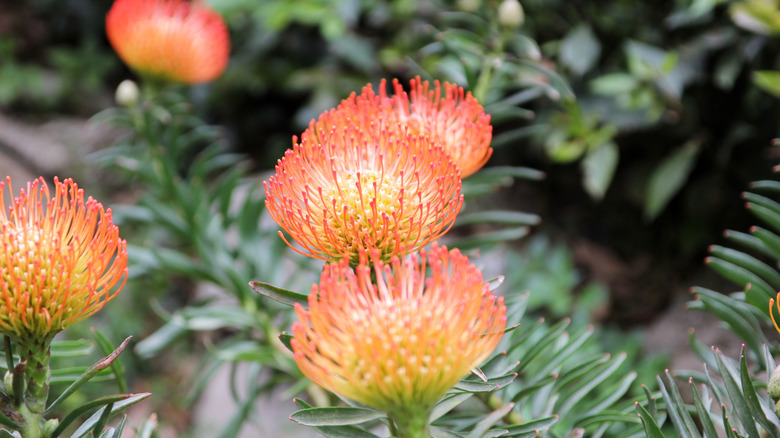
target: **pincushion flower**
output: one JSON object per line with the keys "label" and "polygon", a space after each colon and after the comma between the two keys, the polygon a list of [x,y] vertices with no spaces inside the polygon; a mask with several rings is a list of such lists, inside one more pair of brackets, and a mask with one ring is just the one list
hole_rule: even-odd
{"label": "pincushion flower", "polygon": [[[506,309],[502,298],[493,295],[476,267],[456,249],[452,250],[435,245],[428,253],[421,251],[403,260],[394,257],[387,266],[379,261],[371,267],[362,262],[354,271],[344,261],[327,265],[323,271],[319,285],[314,285],[308,299],[309,310],[297,304],[295,309],[300,321],[294,324],[292,344],[295,360],[304,375],[318,385],[343,396],[386,412],[399,430],[418,431],[426,429],[430,411],[439,399],[472,369],[484,361],[499,343],[506,325]],[[426,277],[426,268],[430,268],[431,275]],[[424,436],[409,432],[408,436]]]}
{"label": "pincushion flower", "polygon": [[457,168],[439,146],[433,144],[428,137],[408,134],[377,127],[363,130],[351,123],[343,123],[327,133],[321,132],[319,138],[295,142],[276,166],[276,174],[265,183],[266,205],[270,215],[303,249],[298,249],[285,239],[292,248],[304,255],[327,260],[345,259],[356,266],[361,250],[377,249],[376,254],[383,260],[417,250],[448,231],[462,205],[461,182]]}
{"label": "pincushion flower", "polygon": [[[98,311],[117,294],[124,284],[127,274],[127,259],[126,242],[119,237],[118,228],[112,221],[111,211],[92,198],[84,199],[84,192],[70,178],[62,182],[55,178],[53,195],[42,177],[28,184],[17,197],[13,197],[10,177],[4,182],[0,182],[0,204],[8,206],[0,215],[0,232],[2,243],[0,258],[0,332],[22,344],[47,344],[56,333]],[[7,184],[12,197],[7,204],[3,193]]]}
{"label": "pincushion flower", "polygon": [[363,88],[360,95],[353,94],[342,102],[336,109],[324,114],[316,122],[312,122],[302,138],[317,138],[323,133],[328,133],[333,126],[348,120],[364,129],[381,125],[431,137],[432,141],[443,147],[460,170],[463,179],[483,167],[493,153],[490,144],[492,137],[490,118],[475,98],[461,87],[445,82],[443,93],[440,81],[435,81],[432,89],[429,81],[422,81],[419,77],[410,81],[410,92],[406,92],[398,80],[393,80],[394,96],[388,97],[386,93],[386,81],[381,81],[378,95],[370,84]]}
{"label": "pincushion flower", "polygon": [[179,83],[192,84],[212,81],[221,75],[227,65],[230,47],[229,36],[222,17],[199,0],[116,0],[106,17],[106,27],[108,39],[122,60],[129,66],[143,75]]}

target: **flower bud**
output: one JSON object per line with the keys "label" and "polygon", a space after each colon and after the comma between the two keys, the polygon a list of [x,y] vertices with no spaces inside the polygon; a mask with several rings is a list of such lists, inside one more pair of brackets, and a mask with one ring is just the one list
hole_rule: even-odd
{"label": "flower bud", "polygon": [[[59,420],[57,419],[50,419],[44,424],[42,434],[44,437],[48,437],[52,435],[52,434],[56,429],[59,425]],[[96,431],[99,432],[103,432],[101,431]]]}
{"label": "flower bud", "polygon": [[768,393],[773,400],[776,401],[780,400],[780,366],[778,366],[772,373],[769,380],[767,388]]}
{"label": "flower bud", "polygon": [[457,8],[464,12],[476,12],[479,8],[481,4],[481,0],[457,0]]}
{"label": "flower bud", "polygon": [[10,372],[6,372],[4,377],[4,381],[3,381],[5,392],[9,395],[13,396],[13,374]]}
{"label": "flower bud", "polygon": [[524,23],[524,12],[522,7],[518,0],[503,0],[498,9],[498,20],[501,25],[507,28],[518,28]]}
{"label": "flower bud", "polygon": [[120,105],[127,108],[135,106],[139,99],[139,89],[135,82],[129,79],[127,80],[123,80],[118,86],[115,93],[115,101]]}

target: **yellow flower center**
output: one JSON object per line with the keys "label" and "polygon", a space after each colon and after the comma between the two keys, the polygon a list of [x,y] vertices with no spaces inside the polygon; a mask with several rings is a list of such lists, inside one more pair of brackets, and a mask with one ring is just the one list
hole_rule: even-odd
{"label": "yellow flower center", "polygon": [[[399,231],[390,224],[398,215],[402,207],[402,184],[396,178],[371,170],[364,170],[347,174],[338,178],[337,182],[323,192],[323,198],[330,211],[326,221],[329,229],[334,233],[336,238],[347,246],[352,246],[356,238],[362,241],[372,241],[377,244],[387,239],[387,233],[393,233]],[[385,246],[393,243],[388,241]]]}

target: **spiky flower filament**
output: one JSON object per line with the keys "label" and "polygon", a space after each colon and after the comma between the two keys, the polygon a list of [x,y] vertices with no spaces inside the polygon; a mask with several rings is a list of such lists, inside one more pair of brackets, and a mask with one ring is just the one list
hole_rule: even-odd
{"label": "spiky flower filament", "polygon": [[442,147],[459,168],[462,179],[481,169],[491,156],[492,127],[489,116],[475,98],[461,87],[445,82],[443,88],[439,81],[435,81],[432,89],[429,82],[418,77],[410,81],[410,89],[408,94],[398,80],[393,80],[394,95],[390,97],[386,92],[386,81],[382,80],[376,94],[370,84],[366,85],[359,95],[354,93],[340,103],[338,107],[322,115],[316,122],[312,122],[302,135],[302,139],[316,141],[335,127],[350,123],[364,129],[378,126],[377,121],[382,120],[387,128],[428,136],[437,144]]}
{"label": "spiky flower filament", "polygon": [[780,327],[777,322],[775,318],[773,308],[776,302],[777,304],[777,311],[780,312],[780,293],[778,293],[777,296],[777,301],[774,299],[770,298],[769,303],[769,314],[774,326],[776,330],[780,333]]}
{"label": "spiky flower filament", "polygon": [[428,253],[421,251],[403,260],[394,257],[388,265],[378,261],[369,267],[364,261],[353,270],[345,261],[329,264],[324,268],[319,285],[314,285],[308,299],[309,310],[297,304],[295,309],[300,321],[294,324],[292,345],[296,362],[304,375],[320,386],[343,396],[384,411],[395,417],[420,411],[427,413],[439,399],[473,368],[485,360],[498,344],[506,325],[506,309],[502,298],[493,295],[476,267],[456,249],[452,250],[435,245]]}
{"label": "spiky flower filament", "polygon": [[[127,278],[127,259],[126,242],[119,237],[118,228],[112,221],[111,209],[105,210],[102,205],[91,197],[84,199],[84,192],[70,178],[62,182],[55,178],[53,196],[43,177],[31,182],[14,198],[10,177],[0,183],[0,204],[8,206],[0,214],[0,230],[2,243],[0,257],[0,332],[24,343],[50,340],[56,333],[98,311],[119,292]],[[4,194],[6,184],[12,198],[7,204]]]}
{"label": "spiky flower filament", "polygon": [[171,0],[116,0],[106,18],[106,28],[108,39],[122,60],[130,67],[142,74],[174,82],[190,84],[212,81],[221,75],[227,65],[230,47],[228,32],[221,16],[201,1]]}
{"label": "spiky flower filament", "polygon": [[310,138],[294,145],[276,165],[276,174],[265,183],[266,205],[271,216],[302,248],[291,247],[302,254],[326,260],[346,259],[353,265],[357,264],[360,251],[375,249],[382,260],[414,251],[449,231],[462,205],[461,184],[458,170],[439,146],[432,144],[429,138],[386,129],[380,125],[363,130],[354,125],[344,124],[326,133],[321,131],[317,141]]}

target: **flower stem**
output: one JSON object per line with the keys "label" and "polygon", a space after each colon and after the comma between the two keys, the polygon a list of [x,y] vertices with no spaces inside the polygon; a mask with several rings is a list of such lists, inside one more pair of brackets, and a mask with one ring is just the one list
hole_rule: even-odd
{"label": "flower stem", "polygon": [[49,384],[51,373],[49,365],[50,351],[49,345],[50,341],[38,341],[31,344],[21,345],[19,350],[22,360],[26,361],[26,369],[25,374],[27,385],[25,396],[25,404],[31,413],[40,416],[45,409],[49,391]]}
{"label": "flower stem", "polygon": [[26,404],[22,403],[17,409],[18,414],[20,414],[24,420],[25,426],[20,431],[22,438],[39,438],[43,437],[41,425],[41,418],[42,416],[40,412],[36,413],[31,411]]}
{"label": "flower stem", "polygon": [[422,416],[419,412],[407,412],[400,415],[392,415],[391,430],[392,436],[396,438],[430,438],[431,436],[428,421],[429,412],[425,411]]}

